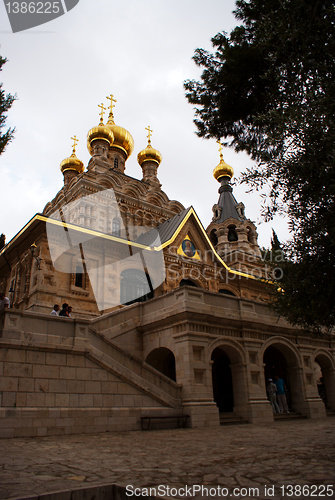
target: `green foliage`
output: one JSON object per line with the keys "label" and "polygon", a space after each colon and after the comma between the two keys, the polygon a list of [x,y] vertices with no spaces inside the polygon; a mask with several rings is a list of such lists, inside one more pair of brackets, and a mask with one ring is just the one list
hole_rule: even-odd
{"label": "green foliage", "polygon": [[[16,130],[12,128],[8,128],[3,134],[2,130],[5,126],[6,121],[7,117],[6,113],[12,105],[14,100],[16,99],[16,96],[9,94],[6,95],[4,90],[2,88],[2,82],[0,85],[0,154],[2,154],[6,146],[12,139],[15,131]],[[6,63],[7,59],[5,59],[0,56],[0,71],[2,71],[2,66]]]}
{"label": "green foliage", "polygon": [[283,281],[284,294],[278,296],[277,304],[280,311],[295,323],[317,327],[330,327],[335,324],[335,297],[334,293],[335,249],[335,19],[334,2],[329,0],[237,0],[235,15],[242,22],[229,35],[220,32],[212,40],[215,53],[210,53],[200,49],[196,50],[194,60],[203,70],[200,82],[192,80],[185,82],[186,95],[190,103],[196,106],[196,123],[199,136],[223,139],[237,151],[246,151],[257,164],[242,174],[241,181],[258,190],[266,187],[267,195],[264,199],[263,214],[268,221],[277,213],[283,213],[289,217],[293,240],[283,248],[286,257]]}

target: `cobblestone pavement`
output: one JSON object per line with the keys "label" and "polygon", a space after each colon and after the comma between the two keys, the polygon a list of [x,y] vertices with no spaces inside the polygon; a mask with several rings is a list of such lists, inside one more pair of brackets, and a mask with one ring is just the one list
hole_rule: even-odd
{"label": "cobblestone pavement", "polygon": [[[161,494],[182,498],[188,490],[175,490],[171,489],[202,484],[202,492],[194,491],[196,498],[223,497],[228,493],[230,497],[250,499],[310,498],[335,498],[335,482],[335,418],[329,417],[318,421],[306,420],[284,421],[262,426],[250,425],[224,426],[213,429],[184,429],[111,433],[88,435],[59,436],[44,438],[21,438],[0,440],[0,499],[5,499],[87,486],[112,483],[124,486],[131,485],[130,493],[138,493],[134,489],[162,485]],[[146,496],[146,489],[140,492]]]}

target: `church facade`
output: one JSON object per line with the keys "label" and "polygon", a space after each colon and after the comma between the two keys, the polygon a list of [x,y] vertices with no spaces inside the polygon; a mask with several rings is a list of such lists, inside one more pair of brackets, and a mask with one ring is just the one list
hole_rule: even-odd
{"label": "church facade", "polygon": [[[1,372],[0,400],[1,436],[6,437],[138,429],[151,422],[181,421],[189,426],[213,426],[231,418],[249,422],[271,422],[275,418],[266,393],[266,381],[276,375],[285,379],[290,411],[308,418],[320,418],[335,410],[335,353],[332,337],[315,338],[289,324],[268,308],[272,286],[270,270],[262,259],[255,225],[246,217],[244,204],[235,199],[230,181],[234,170],[225,163],[220,149],[220,161],[213,173],[220,185],[218,201],[213,205],[213,218],[207,229],[203,227],[194,209],[168,198],[157,176],[162,154],[151,145],[151,130],[148,126],[148,144],[137,156],[143,173],[141,181],[126,174],[126,162],[134,148],[133,138],[127,130],[115,124],[113,110],[115,101],[111,94],[109,119],[103,124],[103,105],[99,124],[88,132],[87,143],[91,158],[85,170],[75,151],[77,140],[75,136],[72,155],[60,164],[65,184],[52,200],[0,252],[0,289],[11,299],[12,307],[0,312],[0,366]],[[72,305],[72,317],[65,318],[49,315],[55,303]]]}

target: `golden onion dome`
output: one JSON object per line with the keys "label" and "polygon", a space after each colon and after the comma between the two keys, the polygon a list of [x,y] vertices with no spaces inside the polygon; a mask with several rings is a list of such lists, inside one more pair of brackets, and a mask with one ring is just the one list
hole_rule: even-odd
{"label": "golden onion dome", "polygon": [[218,142],[220,145],[220,150],[219,148],[220,154],[220,163],[215,167],[213,171],[213,175],[216,180],[220,182],[220,178],[223,177],[227,177],[232,178],[234,174],[234,172],[233,168],[224,161],[222,151],[222,145]]}
{"label": "golden onion dome", "polygon": [[139,153],[137,158],[139,163],[141,167],[143,163],[147,161],[152,161],[158,164],[159,165],[160,164],[162,160],[162,156],[160,152],[152,147],[150,143],[149,143],[146,148]]}
{"label": "golden onion dome", "polygon": [[109,95],[111,96],[107,96],[107,98],[110,102],[109,108],[110,110],[108,120],[106,125],[113,133],[114,137],[114,141],[112,146],[117,148],[121,150],[126,154],[127,158],[132,154],[134,147],[134,141],[132,136],[127,130],[122,127],[115,124],[114,120],[113,109],[115,106],[114,102],[118,102],[114,98],[113,94]]}
{"label": "golden onion dome", "polygon": [[134,147],[134,141],[132,136],[127,130],[122,127],[117,125],[113,121],[109,120],[106,125],[112,132],[114,136],[114,141],[112,146],[120,149],[125,152],[128,158],[132,154]]}
{"label": "golden onion dome", "polygon": [[71,138],[74,142],[73,147],[72,154],[70,157],[66,158],[61,162],[60,167],[61,172],[63,173],[68,170],[72,170],[78,172],[76,173],[81,174],[84,170],[84,166],[83,162],[79,159],[77,157],[75,153],[76,151],[76,144],[78,140],[75,135],[73,138]]}
{"label": "golden onion dome", "polygon": [[75,154],[72,154],[71,156],[63,160],[60,165],[60,169],[64,174],[64,171],[69,170],[74,170],[79,174],[83,172],[84,170],[84,166],[83,162],[79,159],[77,158]]}
{"label": "golden onion dome", "polygon": [[92,155],[92,143],[96,140],[100,140],[105,141],[108,145],[109,146],[113,143],[114,139],[114,135],[110,128],[100,122],[101,123],[97,126],[93,127],[88,133],[87,138],[87,146],[88,150]]}

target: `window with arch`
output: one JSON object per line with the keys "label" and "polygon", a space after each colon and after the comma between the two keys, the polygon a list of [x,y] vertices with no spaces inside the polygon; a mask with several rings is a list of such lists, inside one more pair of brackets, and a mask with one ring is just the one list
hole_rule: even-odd
{"label": "window with arch", "polygon": [[112,222],[112,235],[115,236],[120,237],[121,233],[121,227],[120,220],[118,218],[114,218]]}
{"label": "window with arch", "polygon": [[237,226],[231,225],[229,226],[228,227],[228,241],[231,242],[238,241],[238,237],[236,229],[236,227]]}
{"label": "window with arch", "polygon": [[216,246],[218,242],[218,238],[216,233],[216,229],[212,229],[209,235],[209,238],[211,242],[214,245],[212,246]]}
{"label": "window with arch", "polygon": [[219,289],[219,293],[230,296],[236,296],[236,294],[231,291],[232,290],[226,289]]}
{"label": "window with arch", "polygon": [[114,158],[114,168],[117,169],[118,167],[118,158]]}
{"label": "window with arch", "polygon": [[197,286],[192,280],[188,279],[182,279],[180,282],[179,286],[181,287],[184,286],[191,286],[195,287]]}
{"label": "window with arch", "polygon": [[136,302],[143,302],[153,297],[153,289],[152,284],[148,275],[143,271],[136,269],[128,269],[121,272],[120,287],[120,300],[121,304],[125,305],[129,305]]}

